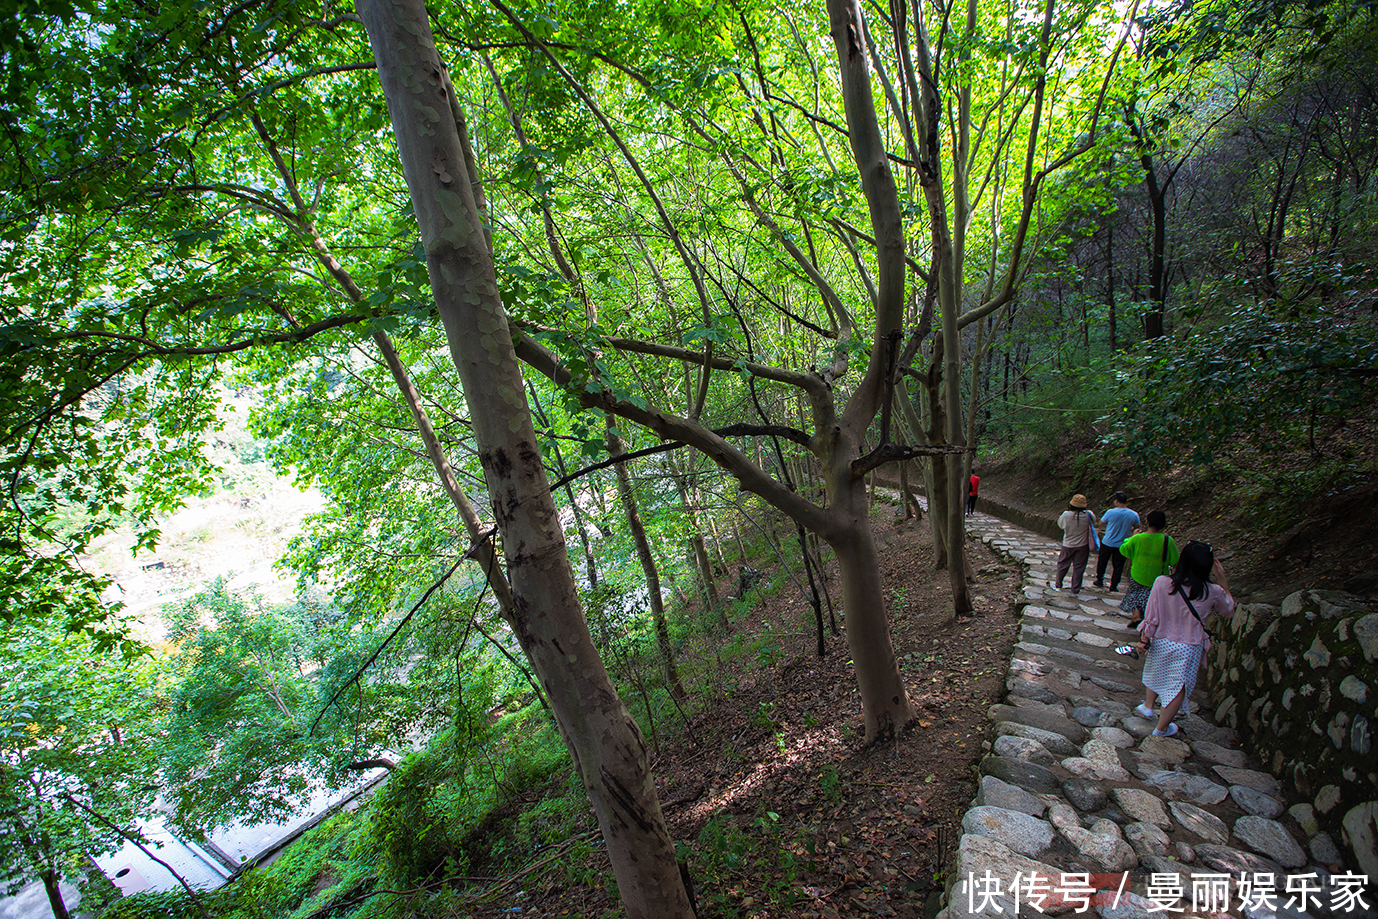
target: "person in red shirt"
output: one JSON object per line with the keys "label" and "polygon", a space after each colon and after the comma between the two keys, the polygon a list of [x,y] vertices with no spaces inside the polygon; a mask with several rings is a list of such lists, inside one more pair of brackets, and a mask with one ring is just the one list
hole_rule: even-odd
{"label": "person in red shirt", "polygon": [[980,478],[973,473],[970,477],[966,505],[966,513],[969,515],[974,512],[978,495],[978,490]]}

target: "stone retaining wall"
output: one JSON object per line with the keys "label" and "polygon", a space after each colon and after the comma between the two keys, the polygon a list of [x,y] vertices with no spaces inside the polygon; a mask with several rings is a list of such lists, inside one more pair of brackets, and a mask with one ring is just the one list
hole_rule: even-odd
{"label": "stone retaining wall", "polygon": [[1215,720],[1238,730],[1242,739],[1274,773],[1293,786],[1300,797],[1312,803],[1292,808],[1300,824],[1311,824],[1347,844],[1360,870],[1378,879],[1378,756],[1373,738],[1378,729],[1378,605],[1335,591],[1305,590],[1287,596],[1280,608],[1262,604],[1243,605],[1229,626],[1213,626],[1218,636],[1208,656],[1207,678],[1216,707]]}

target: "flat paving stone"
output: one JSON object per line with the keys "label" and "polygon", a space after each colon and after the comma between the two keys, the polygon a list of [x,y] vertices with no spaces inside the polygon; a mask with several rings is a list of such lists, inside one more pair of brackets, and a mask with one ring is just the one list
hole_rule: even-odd
{"label": "flat paving stone", "polygon": [[1201,741],[1192,741],[1191,746],[1193,755],[1204,759],[1211,763],[1238,768],[1245,767],[1246,757],[1243,751],[1230,749],[1204,740]]}
{"label": "flat paving stone", "polygon": [[969,878],[983,878],[987,873],[1006,882],[1018,875],[1022,878],[1034,876],[1048,879],[1050,890],[1060,882],[1061,870],[1042,862],[1019,855],[997,840],[981,835],[968,833],[961,837],[953,868],[953,876],[959,879],[954,885],[946,910],[948,919],[989,919],[992,912],[999,911],[996,915],[1015,916],[1018,910],[1014,897],[1006,893],[1007,883],[1002,883],[991,904],[983,904],[982,912],[974,912],[971,907],[982,899],[966,888]]}
{"label": "flat paving stone", "polygon": [[1006,703],[1022,708],[1045,712],[1059,716],[1065,714],[1065,709],[1060,699],[1054,703],[1047,703],[1015,695],[1011,695],[1007,698]]}
{"label": "flat paving stone", "polygon": [[1012,680],[1013,686],[1007,683],[1007,687],[1012,694],[1044,703],[1055,703],[1060,700],[1060,696],[1043,686],[1023,680]]}
{"label": "flat paving stone", "polygon": [[1230,785],[1244,785],[1267,794],[1280,794],[1280,788],[1276,779],[1270,774],[1248,769],[1217,765],[1213,767],[1215,772]]}
{"label": "flat paving stone", "polygon": [[1051,766],[1059,760],[1040,743],[1027,737],[1006,734],[997,737],[992,748],[995,755],[1034,763],[1044,766]]}
{"label": "flat paving stone", "polygon": [[1090,829],[1072,827],[1062,831],[1063,838],[1076,849],[1079,856],[1106,872],[1122,872],[1137,866],[1139,858],[1134,849],[1121,838],[1106,834],[1097,833]]}
{"label": "flat paving stone", "polygon": [[1074,756],[1079,752],[1079,748],[1063,735],[1033,727],[1026,724],[1009,721],[1002,721],[995,724],[994,730],[997,735],[1010,735],[1030,739],[1040,744],[1051,753],[1059,757]]}
{"label": "flat paving stone", "polygon": [[1146,754],[1174,763],[1180,763],[1186,760],[1190,754],[1190,749],[1185,742],[1174,737],[1160,737],[1150,734],[1142,739],[1139,745],[1139,749]]}
{"label": "flat paving stone", "polygon": [[1061,761],[1062,767],[1075,775],[1085,777],[1092,777],[1107,781],[1114,781],[1125,782],[1131,779],[1130,774],[1116,763],[1110,763],[1094,760],[1084,757],[1069,757]]}
{"label": "flat paving stone", "polygon": [[1224,822],[1208,811],[1189,803],[1174,801],[1169,803],[1168,807],[1177,823],[1188,831],[1210,843],[1220,844],[1228,841],[1229,831]]}
{"label": "flat paving stone", "polygon": [[1244,785],[1234,785],[1229,787],[1229,795],[1247,814],[1274,820],[1284,812],[1284,804],[1275,798],[1262,792]]}
{"label": "flat paving stone", "polygon": [[1108,902],[1095,907],[1100,919],[1160,919],[1164,914],[1160,906],[1142,896],[1131,891],[1126,891],[1118,897],[1112,894],[1098,899],[1104,899]]}
{"label": "flat paving stone", "polygon": [[1210,868],[1239,877],[1241,872],[1281,874],[1286,873],[1281,865],[1269,859],[1222,845],[1210,844],[1198,844],[1193,847],[1198,862]]}
{"label": "flat paving stone", "polygon": [[1151,823],[1135,822],[1126,826],[1124,830],[1124,837],[1139,855],[1153,855],[1166,856],[1171,841],[1167,834],[1159,827]]}
{"label": "flat paving stone", "polygon": [[1021,812],[993,806],[977,806],[967,812],[962,821],[963,830],[967,833],[986,836],[997,840],[1014,852],[1030,857],[1035,857],[1048,850],[1056,836],[1053,827],[1048,822]]}
{"label": "flat paving stone", "polygon": [[1161,800],[1147,791],[1131,788],[1116,788],[1110,793],[1118,805],[1131,819],[1164,827],[1171,827],[1171,820]]}
{"label": "flat paving stone", "polygon": [[1135,738],[1127,732],[1115,727],[1098,727],[1091,730],[1092,738],[1102,740],[1119,749],[1129,749],[1135,745]]}
{"label": "flat paving stone", "polygon": [[1302,831],[1309,836],[1313,836],[1320,832],[1319,826],[1313,806],[1308,803],[1298,803],[1289,808],[1288,812],[1297,822]]}
{"label": "flat paving stone", "polygon": [[990,707],[987,716],[993,721],[1011,721],[1061,735],[1078,746],[1089,740],[1089,732],[1085,727],[1064,716],[1045,712],[1036,712],[1009,706],[998,704]]}
{"label": "flat paving stone", "polygon": [[1062,783],[1061,789],[1064,795],[1078,811],[1085,813],[1099,811],[1105,807],[1109,799],[1108,794],[1100,782],[1083,777],[1073,777]]}
{"label": "flat paving stone", "polygon": [[1056,775],[1049,769],[1032,763],[995,756],[988,756],[981,761],[980,767],[982,774],[993,776],[1035,794],[1056,792],[1061,784]]}
{"label": "flat paving stone", "polygon": [[1071,718],[1089,729],[1093,729],[1114,724],[1116,720],[1113,716],[1097,708],[1090,706],[1079,706],[1071,711]]}
{"label": "flat paving stone", "polygon": [[1306,864],[1306,853],[1280,822],[1259,816],[1249,815],[1236,819],[1233,829],[1234,836],[1255,852],[1271,859],[1288,868],[1300,867]]}
{"label": "flat paving stone", "polygon": [[1211,805],[1221,803],[1229,793],[1226,787],[1201,776],[1173,770],[1161,770],[1145,776],[1145,782],[1163,793],[1165,797],[1174,800],[1183,800],[1199,805]]}
{"label": "flat paving stone", "polygon": [[1135,716],[1128,716],[1121,719],[1121,724],[1124,730],[1136,738],[1142,739],[1151,735],[1154,728],[1153,724],[1145,719]]}
{"label": "flat paving stone", "polygon": [[1047,808],[1047,804],[1036,796],[1018,787],[990,775],[982,777],[975,800],[976,806],[992,806],[1021,812],[1034,817],[1042,817]]}

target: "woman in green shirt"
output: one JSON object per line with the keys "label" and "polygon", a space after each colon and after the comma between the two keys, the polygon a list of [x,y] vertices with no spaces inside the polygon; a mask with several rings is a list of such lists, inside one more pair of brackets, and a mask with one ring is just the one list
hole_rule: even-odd
{"label": "woman in green shirt", "polygon": [[1156,577],[1170,574],[1180,558],[1178,548],[1173,538],[1165,534],[1166,516],[1163,510],[1154,510],[1146,516],[1148,531],[1129,536],[1121,545],[1119,551],[1131,562],[1126,595],[1119,608],[1131,615],[1130,626],[1136,626],[1142,621],[1146,604]]}

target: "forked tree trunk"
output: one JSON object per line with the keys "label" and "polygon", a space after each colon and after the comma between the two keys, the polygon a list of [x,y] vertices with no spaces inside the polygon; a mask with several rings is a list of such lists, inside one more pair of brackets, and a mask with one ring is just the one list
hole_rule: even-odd
{"label": "forked tree trunk", "polygon": [[556,509],[542,465],[521,379],[451,104],[453,88],[434,44],[425,5],[419,0],[359,0],[357,8],[368,32],[425,249],[432,290],[461,379],[512,583],[515,632],[547,693],[564,738],[593,805],[627,914],[632,919],[689,919],[693,914],[649,771],[644,740],[600,661],[583,616]]}

